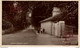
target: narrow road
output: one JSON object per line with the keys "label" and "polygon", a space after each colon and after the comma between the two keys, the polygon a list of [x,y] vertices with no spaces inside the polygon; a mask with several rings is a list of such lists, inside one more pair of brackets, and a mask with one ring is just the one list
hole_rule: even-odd
{"label": "narrow road", "polygon": [[[34,30],[26,30],[28,31],[25,30],[23,31],[22,31],[12,34],[7,34],[2,36],[2,44],[5,45],[65,45],[67,41],[65,43],[64,39],[65,41],[65,38],[59,38],[52,36],[48,34],[36,34]],[[74,45],[78,43],[77,42],[78,39],[76,35],[74,36],[76,37],[69,38],[71,39],[67,42],[72,42],[70,43]]]}

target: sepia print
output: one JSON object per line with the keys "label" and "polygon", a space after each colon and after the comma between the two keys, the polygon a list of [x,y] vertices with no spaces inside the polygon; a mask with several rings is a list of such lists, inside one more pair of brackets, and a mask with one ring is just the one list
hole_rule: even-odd
{"label": "sepia print", "polygon": [[2,45],[78,45],[78,1],[2,1]]}

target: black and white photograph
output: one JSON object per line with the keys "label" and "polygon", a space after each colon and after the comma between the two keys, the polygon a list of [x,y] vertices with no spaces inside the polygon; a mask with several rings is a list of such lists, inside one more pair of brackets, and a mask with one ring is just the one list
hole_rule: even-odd
{"label": "black and white photograph", "polygon": [[2,1],[2,45],[78,45],[78,1]]}

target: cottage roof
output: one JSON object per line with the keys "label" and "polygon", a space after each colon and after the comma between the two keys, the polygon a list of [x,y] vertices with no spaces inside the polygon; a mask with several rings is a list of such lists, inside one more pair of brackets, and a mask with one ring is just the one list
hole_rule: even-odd
{"label": "cottage roof", "polygon": [[59,8],[55,7],[54,7],[52,12],[52,16],[48,18],[41,21],[40,20],[40,24],[42,22],[49,21],[52,20],[50,21],[59,20],[61,18],[61,14],[62,14]]}
{"label": "cottage roof", "polygon": [[45,19],[41,21],[40,22],[40,23],[48,21],[56,21],[61,20],[62,16],[62,14],[57,14],[59,15],[48,17],[50,18]]}

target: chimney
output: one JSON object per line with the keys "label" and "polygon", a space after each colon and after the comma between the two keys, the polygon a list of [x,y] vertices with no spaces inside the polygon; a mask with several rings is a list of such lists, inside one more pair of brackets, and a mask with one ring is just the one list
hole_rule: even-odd
{"label": "chimney", "polygon": [[53,17],[61,13],[60,8],[56,7],[53,7],[52,15]]}

